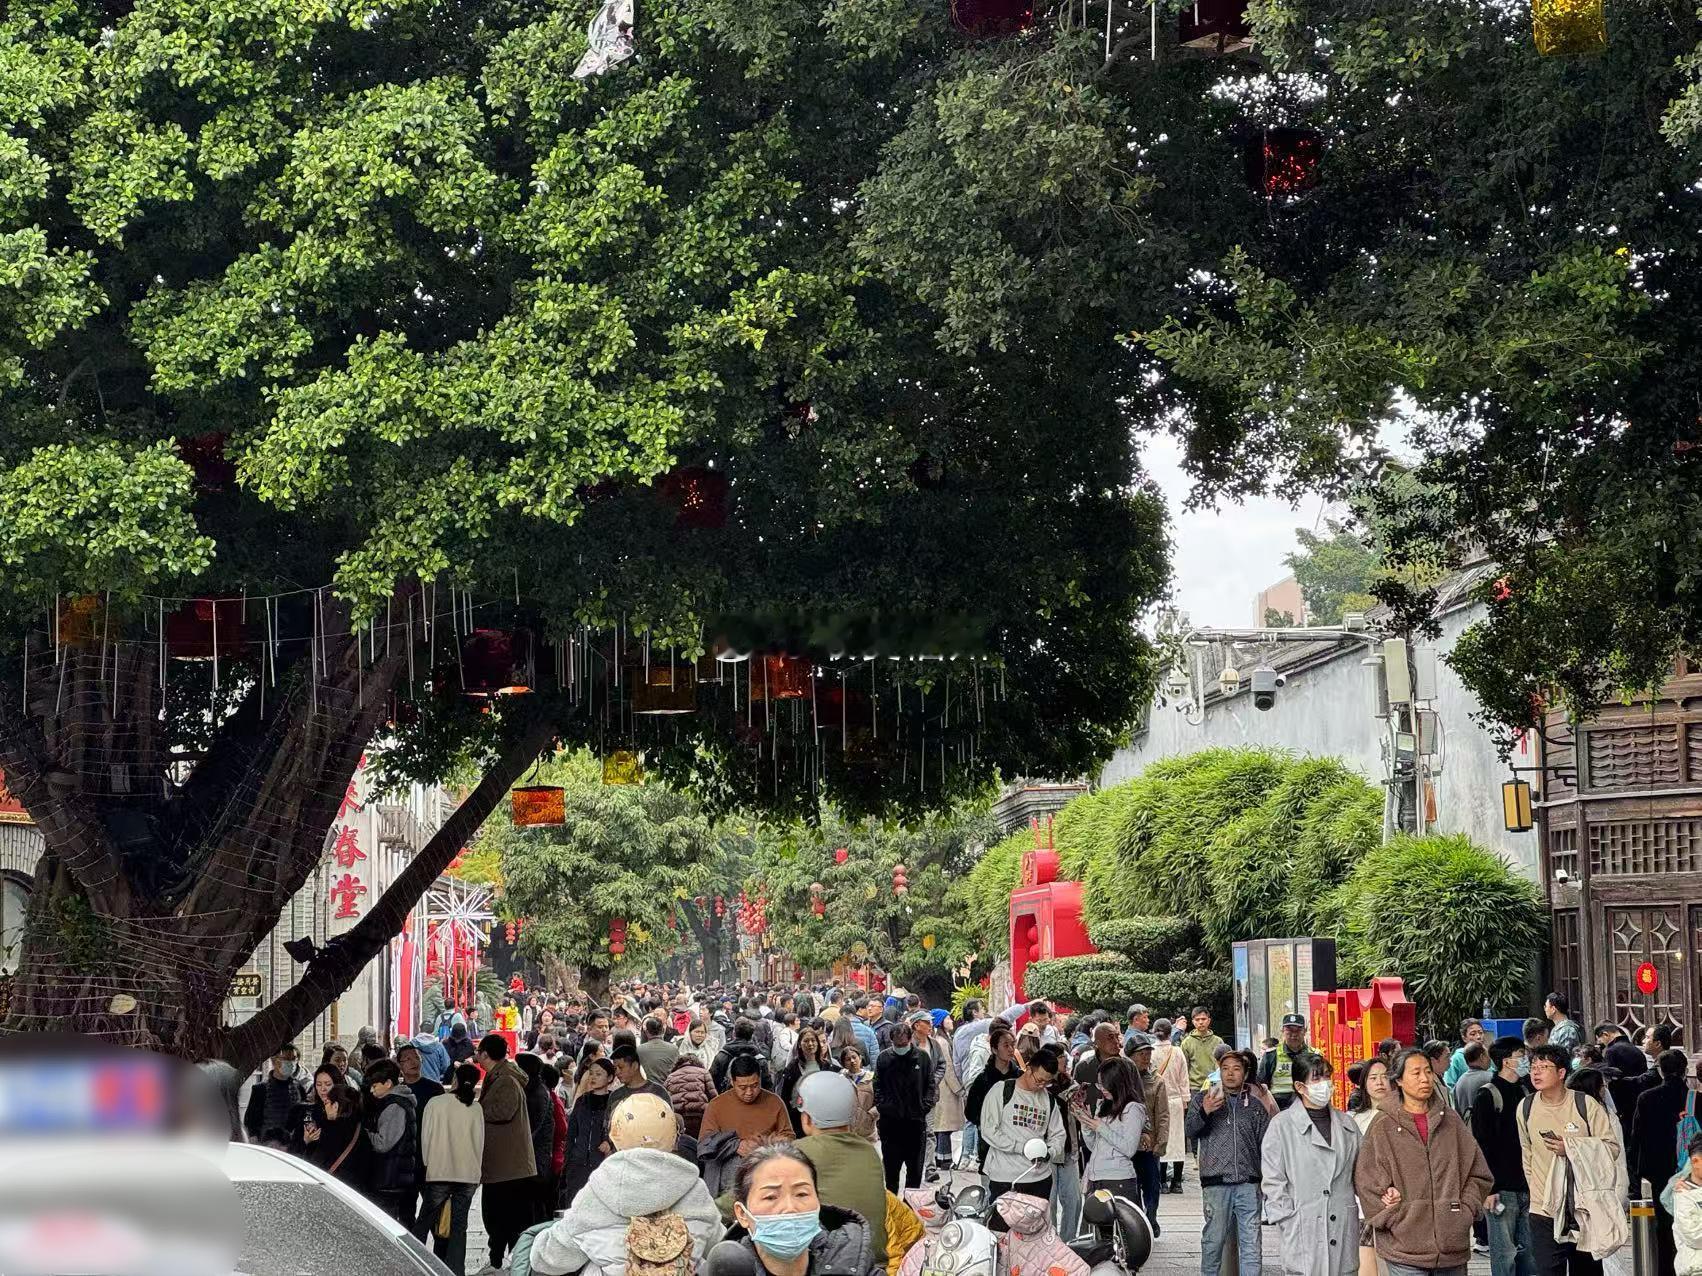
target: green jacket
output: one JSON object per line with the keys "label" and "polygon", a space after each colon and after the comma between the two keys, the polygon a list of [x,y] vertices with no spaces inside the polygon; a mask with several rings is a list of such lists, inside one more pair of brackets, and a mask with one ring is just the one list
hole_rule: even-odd
{"label": "green jacket", "polygon": [[1196,1031],[1190,1031],[1182,1039],[1180,1048],[1187,1061],[1190,1091],[1197,1092],[1207,1088],[1208,1079],[1217,1066],[1213,1053],[1223,1040],[1212,1032],[1202,1036]]}
{"label": "green jacket", "polygon": [[884,1271],[887,1258],[887,1198],[882,1160],[869,1141],[847,1131],[815,1133],[799,1140],[794,1144],[816,1168],[819,1198],[823,1204],[851,1210],[862,1216],[869,1226],[874,1262]]}

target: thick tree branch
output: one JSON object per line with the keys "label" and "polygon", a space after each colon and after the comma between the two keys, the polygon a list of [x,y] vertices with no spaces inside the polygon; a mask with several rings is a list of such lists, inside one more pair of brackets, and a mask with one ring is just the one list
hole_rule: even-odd
{"label": "thick tree branch", "polygon": [[295,1038],[332,1000],[348,988],[361,971],[401,929],[411,910],[517,781],[550,744],[558,730],[554,721],[542,715],[532,720],[494,766],[352,930],[334,940],[311,964],[301,980],[258,1014],[228,1032],[223,1057],[241,1072],[253,1068],[281,1042]]}
{"label": "thick tree branch", "polygon": [[131,914],[133,893],[118,852],[95,805],[79,791],[56,791],[47,778],[52,768],[47,742],[34,722],[12,708],[0,694],[0,771],[5,774],[6,787],[24,806],[42,834],[47,847],[71,873],[99,914],[109,917],[125,917]]}

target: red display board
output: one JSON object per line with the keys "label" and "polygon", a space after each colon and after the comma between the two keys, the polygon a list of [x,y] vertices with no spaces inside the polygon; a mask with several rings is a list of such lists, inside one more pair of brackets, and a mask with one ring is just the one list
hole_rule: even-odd
{"label": "red display board", "polygon": [[1374,979],[1371,988],[1313,992],[1308,999],[1309,1037],[1312,1047],[1326,1054],[1332,1065],[1336,1107],[1345,1108],[1351,1087],[1346,1070],[1354,1063],[1372,1057],[1380,1040],[1392,1037],[1405,1046],[1417,1045],[1415,1005],[1405,996],[1403,981],[1393,977]]}

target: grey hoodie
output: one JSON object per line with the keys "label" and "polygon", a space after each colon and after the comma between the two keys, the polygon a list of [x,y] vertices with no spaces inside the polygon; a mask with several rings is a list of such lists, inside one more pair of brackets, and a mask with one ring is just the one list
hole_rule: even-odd
{"label": "grey hoodie", "polygon": [[539,1276],[563,1276],[593,1266],[608,1276],[624,1276],[627,1262],[626,1231],[631,1219],[668,1210],[682,1215],[694,1239],[696,1259],[701,1263],[708,1251],[725,1233],[719,1212],[694,1163],[669,1152],[640,1148],[612,1153],[594,1171],[569,1208],[555,1222],[536,1236],[531,1248],[531,1271]]}

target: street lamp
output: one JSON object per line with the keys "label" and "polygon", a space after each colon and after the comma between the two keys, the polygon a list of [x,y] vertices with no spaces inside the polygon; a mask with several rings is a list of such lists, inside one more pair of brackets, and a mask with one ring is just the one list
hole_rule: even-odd
{"label": "street lamp", "polygon": [[1504,817],[1504,826],[1508,832],[1528,832],[1534,827],[1532,792],[1531,785],[1526,781],[1517,778],[1506,781],[1502,786]]}

